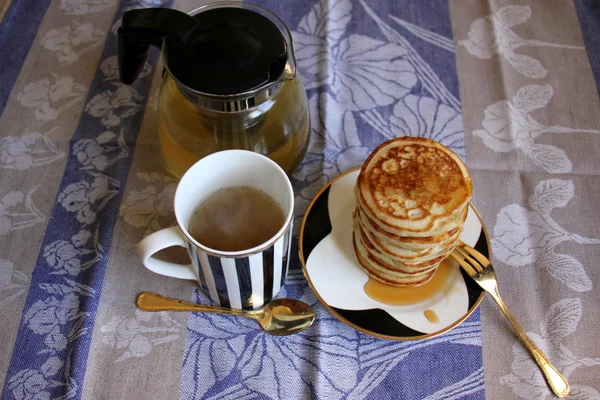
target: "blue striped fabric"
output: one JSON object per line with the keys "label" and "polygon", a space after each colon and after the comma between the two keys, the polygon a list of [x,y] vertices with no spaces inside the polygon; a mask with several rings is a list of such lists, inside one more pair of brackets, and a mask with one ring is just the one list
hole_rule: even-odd
{"label": "blue striped fabric", "polygon": [[[53,383],[42,394],[49,393],[52,398],[80,398],[86,369],[87,357],[106,266],[124,185],[126,181],[150,86],[153,69],[157,58],[157,52],[152,52],[144,75],[130,89],[119,83],[115,74],[98,69],[88,92],[85,110],[90,111],[98,102],[113,96],[130,97],[129,111],[120,115],[117,127],[109,119],[115,115],[102,115],[95,111],[82,113],[78,126],[71,140],[71,150],[58,191],[58,196],[52,211],[33,274],[4,386],[2,398],[11,398],[11,393],[25,381],[40,374]],[[74,153],[74,148],[103,137],[102,142],[118,142],[129,155],[104,168],[86,167]],[[89,250],[94,256],[67,277],[54,273],[48,264],[49,254],[64,245],[72,245]],[[110,32],[98,66],[117,54],[116,35]],[[124,11],[133,6],[139,6],[136,1],[122,0],[119,5],[112,24],[120,20]],[[171,6],[171,1],[146,1],[146,6]]]}
{"label": "blue striped fabric", "polygon": [[7,103],[12,88],[18,76],[24,61],[28,54],[37,33],[39,26],[51,0],[22,0],[20,1],[14,0],[11,5],[0,25],[0,53],[2,56],[0,63],[0,95],[0,116],[2,115]]}
{"label": "blue striped fabric", "polygon": [[600,3],[593,0],[576,0],[575,2],[577,14],[579,19],[584,41],[586,46],[587,53],[600,96]]}

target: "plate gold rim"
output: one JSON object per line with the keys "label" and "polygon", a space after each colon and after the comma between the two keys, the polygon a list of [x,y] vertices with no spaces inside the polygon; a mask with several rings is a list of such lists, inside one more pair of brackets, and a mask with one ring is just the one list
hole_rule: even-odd
{"label": "plate gold rim", "polygon": [[[299,234],[298,243],[299,256],[303,273],[311,289],[319,301],[327,310],[331,314],[336,318],[345,324],[361,332],[378,338],[399,341],[412,341],[433,338],[451,330],[466,320],[479,306],[486,292],[482,290],[480,295],[473,305],[467,312],[467,313],[452,324],[438,331],[428,334],[411,337],[385,335],[367,330],[360,326],[356,325],[339,314],[329,305],[325,302],[316,289],[313,284],[306,269],[305,258],[303,252],[303,238],[307,218],[314,204],[324,191],[341,178],[360,169],[362,167],[356,167],[345,172],[339,175],[323,186],[313,198],[304,213]],[[492,259],[492,250],[488,232],[480,214],[473,204],[469,201],[469,205],[473,210],[480,221],[488,249],[489,258]]]}

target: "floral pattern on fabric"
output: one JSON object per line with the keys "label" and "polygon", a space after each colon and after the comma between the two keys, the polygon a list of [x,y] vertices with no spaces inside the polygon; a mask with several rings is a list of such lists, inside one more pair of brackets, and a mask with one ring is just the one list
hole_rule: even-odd
{"label": "floral pattern on fabric", "polygon": [[[57,54],[57,71],[64,65],[77,62],[83,54],[106,40],[105,54],[100,62],[98,72],[86,98],[87,89],[70,76],[49,71],[47,77],[26,84],[15,98],[21,106],[30,109],[36,128],[19,136],[6,136],[0,139],[0,169],[26,170],[51,163],[65,157],[50,138],[53,129],[43,131],[44,124],[55,120],[76,104],[82,105],[83,111],[78,130],[73,137],[64,177],[59,190],[31,282],[35,295],[26,302],[12,360],[7,375],[3,394],[15,399],[67,399],[81,396],[83,377],[77,374],[84,369],[107,256],[118,207],[115,201],[122,189],[131,156],[130,150],[141,121],[139,117],[150,82],[145,78],[131,87],[118,82],[116,62],[116,36],[106,37],[90,24],[73,20],[72,24],[48,31],[41,40],[42,47]],[[47,221],[34,204],[36,187],[27,193],[12,191],[0,194],[0,235]],[[23,293],[28,278],[18,271],[13,260],[1,259],[0,305],[6,304]],[[116,5],[114,0],[91,0],[81,1],[61,0],[59,8],[68,15],[82,15],[104,11]],[[163,1],[157,2],[127,0],[115,17],[119,20],[125,8],[165,5]],[[140,355],[148,345],[140,335],[123,357]],[[147,63],[141,77],[148,77],[152,72],[151,64]],[[171,323],[173,330],[180,332],[177,323]],[[25,358],[18,351],[28,352]],[[19,340],[25,340],[27,344],[19,344]],[[150,345],[160,344],[155,339]],[[164,317],[160,321],[170,321]]]}
{"label": "floral pattern on fabric", "polygon": [[539,40],[521,38],[511,27],[525,23],[531,16],[532,12],[530,6],[506,5],[491,15],[478,19],[472,23],[468,38],[459,42],[471,54],[480,59],[489,60],[496,54],[500,55],[518,72],[532,79],[544,78],[548,71],[536,58],[514,52],[519,48],[528,46],[541,47],[549,47],[579,50],[585,50],[585,47],[558,44],[546,42]]}

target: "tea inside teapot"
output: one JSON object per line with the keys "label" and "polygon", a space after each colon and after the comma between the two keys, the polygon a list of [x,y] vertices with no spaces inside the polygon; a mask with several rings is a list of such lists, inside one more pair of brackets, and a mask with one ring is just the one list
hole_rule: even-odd
{"label": "tea inside teapot", "polygon": [[267,156],[280,165],[288,174],[292,173],[302,160],[306,151],[310,130],[307,105],[297,99],[305,95],[303,87],[291,81],[283,83],[282,87],[270,102],[264,103],[250,111],[234,113],[222,113],[200,109],[183,97],[171,79],[167,78],[163,83],[159,100],[159,115],[158,132],[161,150],[168,169],[177,176],[180,176],[199,159],[204,156],[221,150],[232,149],[244,149],[254,151]]}

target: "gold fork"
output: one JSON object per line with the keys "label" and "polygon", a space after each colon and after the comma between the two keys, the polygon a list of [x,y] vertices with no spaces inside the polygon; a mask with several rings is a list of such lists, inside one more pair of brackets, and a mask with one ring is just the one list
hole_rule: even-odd
{"label": "gold fork", "polygon": [[543,353],[526,334],[518,324],[502,300],[498,291],[496,275],[492,265],[488,259],[476,250],[461,241],[454,251],[451,255],[475,282],[481,286],[484,290],[490,294],[516,331],[520,340],[521,340],[540,368],[553,392],[559,397],[566,397],[570,390],[568,382],[562,374],[554,367]]}

